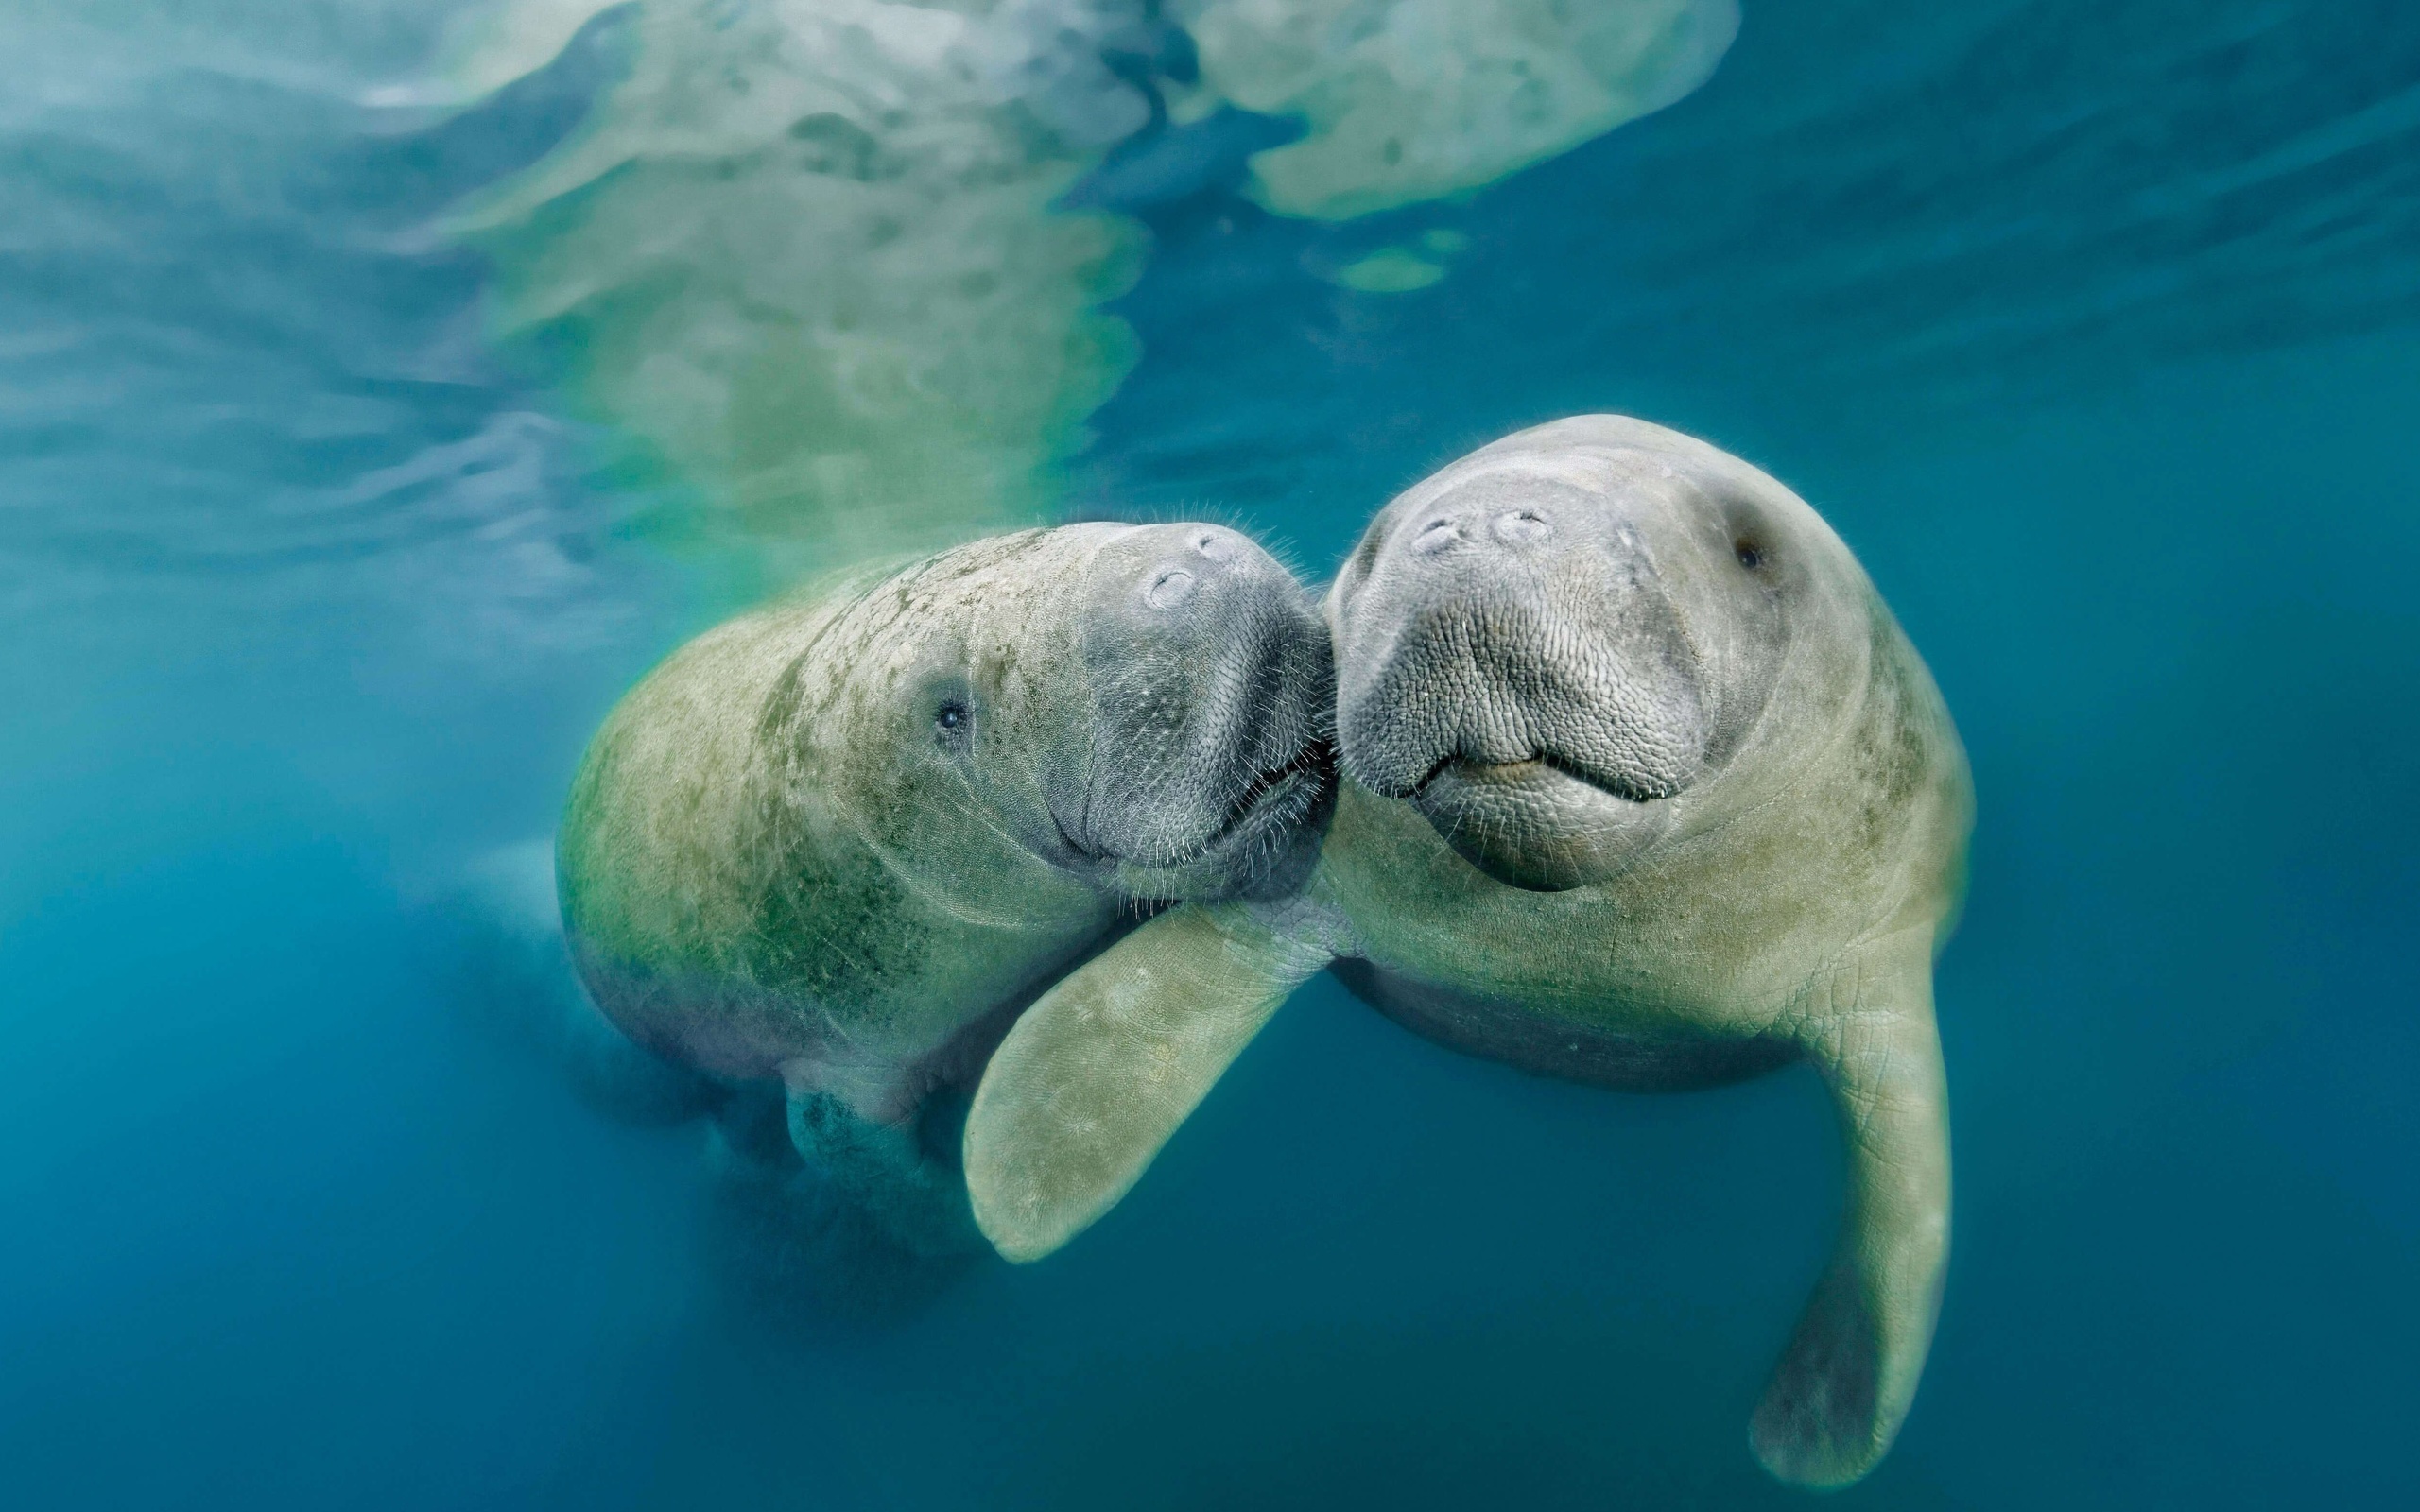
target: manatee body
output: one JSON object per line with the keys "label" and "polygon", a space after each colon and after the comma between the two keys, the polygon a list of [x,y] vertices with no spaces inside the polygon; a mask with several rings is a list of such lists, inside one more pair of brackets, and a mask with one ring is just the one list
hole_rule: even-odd
{"label": "manatee body", "polygon": [[[1761,471],[1693,438],[1632,419],[1589,415],[1517,433],[1456,462],[1389,504],[1347,560],[1326,601],[1337,661],[1340,793],[1317,871],[1298,898],[1171,912],[1105,954],[1040,1001],[994,1059],[965,1130],[967,1172],[982,1228],[1013,1259],[1046,1253],[1112,1205],[1294,983],[1332,959],[1350,988],[1399,1022],[1455,1048],[1559,1077],[1629,1090],[1703,1088],[1808,1059],[1835,1091],[1851,1192],[1836,1251],[1752,1421],[1754,1452],[1777,1477],[1818,1486],[1851,1483],[1880,1460],[1908,1408],[1932,1332],[1948,1235],[1947,1125],[1930,971],[1958,907],[1972,803],[1964,756],[1930,676],[1848,550],[1809,507]],[[1173,1092],[1134,1095],[1132,1066],[1185,1055]]]}
{"label": "manatee body", "polygon": [[1333,799],[1324,748],[1330,682],[1326,633],[1293,578],[1248,539],[1217,526],[1083,524],[987,540],[735,619],[683,647],[623,698],[595,737],[574,782],[557,846],[562,911],[574,960],[592,999],[620,1031],[656,1056],[725,1084],[777,1083],[786,1097],[789,1138],[895,1242],[926,1253],[977,1245],[950,1142],[936,1153],[918,1122],[942,1093],[969,1091],[998,1039],[1035,992],[1162,901],[1210,901],[1297,886],[1314,853],[1305,825]]}

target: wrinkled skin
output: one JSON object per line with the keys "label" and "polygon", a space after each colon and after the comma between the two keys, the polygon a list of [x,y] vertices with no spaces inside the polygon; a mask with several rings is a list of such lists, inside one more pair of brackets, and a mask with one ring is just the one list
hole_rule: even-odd
{"label": "wrinkled skin", "polygon": [[[1807,1486],[1844,1486],[1880,1460],[1910,1403],[1932,1331],[1948,1230],[1947,1126],[1930,991],[1931,963],[1959,904],[1971,802],[1964,757],[1932,679],[1848,551],[1813,510],[1771,477],[1702,442],[1635,420],[1591,415],[1516,434],[1461,459],[1398,497],[1373,523],[1327,598],[1338,667],[1340,796],[1317,872],[1299,898],[1177,911],[1150,924],[1045,995],[994,1058],[964,1135],[977,1219],[1011,1259],[1046,1254],[1112,1205],[1294,983],[1329,961],[1356,992],[1418,1033],[1540,1074],[1631,1091],[1707,1087],[1807,1058],[1835,1090],[1848,1158],[1850,1202],[1835,1254],[1753,1419],[1752,1445],[1774,1475]],[[1131,1093],[1133,1064],[1180,1066]]]}
{"label": "wrinkled skin", "polygon": [[596,735],[576,780],[559,837],[558,868],[565,928],[583,984],[613,1024],[659,1057],[724,1084],[777,1083],[787,1100],[790,1139],[903,1246],[935,1253],[977,1244],[948,1144],[937,1160],[917,1125],[937,1094],[970,1089],[1000,1035],[1039,988],[1163,901],[1216,901],[1300,885],[1333,789],[1324,756],[1330,686],[1326,637],[1297,584],[1253,542],[1218,526],[1084,524],[988,540],[731,621],[683,647],[627,696]]}

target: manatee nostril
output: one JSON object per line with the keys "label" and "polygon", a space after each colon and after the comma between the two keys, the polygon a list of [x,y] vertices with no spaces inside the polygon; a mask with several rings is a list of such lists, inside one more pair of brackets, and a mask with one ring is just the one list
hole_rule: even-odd
{"label": "manatee nostril", "polygon": [[1145,592],[1145,602],[1156,609],[1172,609],[1184,603],[1191,594],[1196,585],[1194,574],[1182,569],[1165,569],[1154,576]]}
{"label": "manatee nostril", "polygon": [[1528,545],[1543,541],[1551,534],[1551,525],[1543,515],[1532,509],[1523,508],[1503,512],[1493,521],[1492,531],[1496,540],[1508,545]]}
{"label": "manatee nostril", "polygon": [[1204,531],[1196,535],[1191,542],[1193,550],[1201,557],[1211,561],[1223,562],[1232,558],[1235,553],[1235,544],[1233,541],[1216,532]]}
{"label": "manatee nostril", "polygon": [[1440,518],[1429,523],[1412,543],[1412,550],[1424,555],[1432,555],[1446,549],[1461,540],[1460,530],[1453,521]]}

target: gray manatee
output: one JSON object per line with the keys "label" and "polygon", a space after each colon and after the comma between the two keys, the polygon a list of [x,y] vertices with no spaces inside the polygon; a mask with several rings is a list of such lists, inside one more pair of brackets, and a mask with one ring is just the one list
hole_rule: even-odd
{"label": "gray manatee", "polygon": [[573,959],[590,996],[617,1029],[656,1057],[723,1084],[777,1083],[786,1097],[789,1138],[891,1242],[925,1254],[978,1247],[951,1138],[936,1152],[918,1121],[947,1091],[968,1091],[1001,1035],[1038,990],[1163,901],[1208,902],[1299,887],[1333,791],[1326,739],[1332,691],[1326,631],[1293,577],[1250,540],[1219,526],[1082,524],[986,540],[737,618],[684,645],[623,698],[595,736],[576,778],[557,841],[561,908]]}
{"label": "gray manatee", "polygon": [[1846,547],[1809,507],[1770,476],[1707,444],[1637,420],[1587,415],[1520,432],[1461,459],[1392,501],[1368,528],[1326,600],[1338,665],[1340,794],[1317,870],[1298,897],[1170,911],[1045,994],[993,1057],[963,1132],[966,1175],[981,1228],[1012,1260],[1045,1255],[1108,1210],[1296,983],[1331,961],[1347,985],[1393,1019],[1449,1046],[1550,1075],[1624,1090],[1703,1088],[1808,1059],[1836,1094],[1851,1193],[1834,1254],[1754,1416],[1751,1444],[1776,1477],[1819,1487],[1855,1482],[1883,1456],[1910,1403],[1934,1325],[1949,1228],[1948,1130],[1930,973],[1962,896],[1972,794],[1962,747],[1930,676]]}

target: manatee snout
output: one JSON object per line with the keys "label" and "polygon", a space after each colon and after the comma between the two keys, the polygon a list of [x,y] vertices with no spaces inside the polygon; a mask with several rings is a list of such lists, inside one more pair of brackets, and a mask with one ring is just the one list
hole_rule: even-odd
{"label": "manatee snout", "polygon": [[1409,799],[1461,854],[1501,882],[1534,890],[1559,890],[1599,880],[1670,822],[1664,801],[1686,790],[1705,767],[1713,721],[1706,679],[1655,540],[1654,511],[1632,507],[1619,487],[1514,464],[1450,472],[1392,504],[1374,522],[1333,590],[1340,765],[1373,793]]}
{"label": "manatee snout", "polygon": [[1121,888],[1135,896],[1205,898],[1291,884],[1316,854],[1316,828],[1334,794],[1330,745],[1333,672],[1328,634],[1303,588],[1287,569],[1249,538],[1218,525],[1186,524],[1135,527],[1100,552],[1085,588],[1090,599],[1081,652],[1093,713],[1092,755],[1082,781],[1053,794],[1051,806],[1063,831],[1082,849],[1118,864]]}

